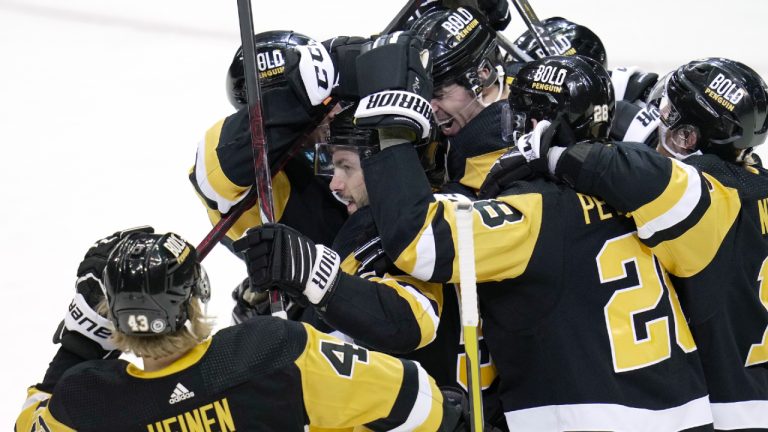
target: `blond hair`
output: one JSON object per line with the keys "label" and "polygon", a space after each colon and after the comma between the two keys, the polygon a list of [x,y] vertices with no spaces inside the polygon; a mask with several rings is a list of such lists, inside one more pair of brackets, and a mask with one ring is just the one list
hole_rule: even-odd
{"label": "blond hair", "polygon": [[[199,299],[193,296],[188,300],[188,322],[180,329],[172,333],[153,336],[131,336],[116,330],[112,333],[111,340],[120,351],[133,353],[137,356],[156,359],[185,352],[191,349],[209,337],[213,329],[214,324],[212,319],[204,314]],[[97,312],[111,319],[107,302],[105,297],[97,306]]]}

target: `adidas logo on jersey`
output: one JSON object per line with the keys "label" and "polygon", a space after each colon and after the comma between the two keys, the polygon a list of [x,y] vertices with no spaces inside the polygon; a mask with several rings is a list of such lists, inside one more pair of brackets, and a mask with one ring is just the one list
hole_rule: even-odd
{"label": "adidas logo on jersey", "polygon": [[171,395],[169,400],[169,404],[174,404],[181,401],[191,398],[195,396],[194,392],[190,391],[184,386],[180,383],[177,383],[176,387]]}

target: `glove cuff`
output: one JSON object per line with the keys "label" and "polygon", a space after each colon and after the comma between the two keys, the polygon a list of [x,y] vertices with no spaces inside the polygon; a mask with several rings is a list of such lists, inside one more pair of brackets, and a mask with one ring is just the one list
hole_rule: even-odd
{"label": "glove cuff", "polygon": [[112,322],[97,313],[87,302],[81,293],[76,293],[74,298],[69,306],[69,310],[65,316],[64,322],[65,326],[68,331],[78,333],[89,339],[99,345],[104,351],[112,351],[116,349],[110,338],[114,329]]}
{"label": "glove cuff", "polygon": [[430,128],[430,120],[432,119],[433,113],[430,103],[424,98],[417,94],[405,91],[397,90],[387,90],[368,95],[361,99],[358,107],[355,113],[355,117],[359,119],[380,116],[395,116],[405,123],[411,123],[413,127],[419,131],[420,138],[424,139],[429,136]]}
{"label": "glove cuff", "polygon": [[322,245],[315,245],[316,251],[316,259],[309,279],[304,290],[304,294],[310,302],[316,305],[320,305],[330,294],[337,284],[340,266],[340,257],[335,251]]}

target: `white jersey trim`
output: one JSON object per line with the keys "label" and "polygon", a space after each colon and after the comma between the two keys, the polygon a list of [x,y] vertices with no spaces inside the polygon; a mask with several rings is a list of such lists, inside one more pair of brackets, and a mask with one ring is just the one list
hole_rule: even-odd
{"label": "white jersey trim", "polygon": [[427,344],[432,342],[436,337],[436,332],[438,328],[440,320],[436,312],[428,298],[423,294],[411,286],[403,283],[399,281],[395,281],[400,285],[407,291],[412,294],[432,322],[434,331],[430,339]]}
{"label": "white jersey trim", "polygon": [[712,423],[712,416],[708,395],[679,406],[662,410],[654,410],[630,407],[614,404],[590,404],[556,405],[504,412],[510,430],[523,431],[551,432],[569,430],[619,430],[625,432],[649,432],[681,430]]}
{"label": "white jersey trim", "polygon": [[411,274],[415,277],[422,280],[428,280],[432,277],[436,261],[436,251],[433,231],[431,225],[428,225],[424,231],[419,237],[416,247],[416,258],[413,271]]}
{"label": "white jersey trim", "polygon": [[674,226],[682,221],[689,216],[701,199],[701,179],[696,169],[672,158],[671,161],[686,172],[687,176],[687,182],[686,189],[679,201],[671,208],[666,212],[652,220],[638,227],[638,235],[640,239],[648,239],[656,233]]}
{"label": "white jersey trim", "polygon": [[429,415],[431,410],[433,398],[432,392],[428,376],[423,368],[417,362],[413,362],[417,365],[419,388],[415,403],[405,422],[396,428],[393,429],[389,432],[400,432],[411,431],[420,426],[425,422]]}
{"label": "white jersey trim", "polygon": [[205,164],[205,138],[199,142],[196,158],[195,171],[195,176],[198,186],[205,197],[210,200],[216,202],[218,211],[222,213],[227,213],[235,205],[245,197],[250,188],[245,191],[235,201],[231,201],[218,194],[208,180],[208,169]]}
{"label": "white jersey trim", "polygon": [[756,428],[768,428],[768,400],[753,400],[727,403],[712,403],[711,407],[714,419],[714,425],[716,429],[725,430]]}

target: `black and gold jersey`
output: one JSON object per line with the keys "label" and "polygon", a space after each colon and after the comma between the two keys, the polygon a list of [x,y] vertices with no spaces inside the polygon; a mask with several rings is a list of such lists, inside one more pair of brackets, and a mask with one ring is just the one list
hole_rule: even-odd
{"label": "black and gold jersey", "polygon": [[[633,221],[591,196],[579,194],[563,185],[539,179],[518,183],[495,200],[473,201],[473,231],[477,278],[478,292],[485,339],[500,377],[500,393],[510,430],[680,430],[712,423],[704,377],[695,346],[668,275],[648,247],[638,240]],[[432,196],[412,147],[396,145],[367,159],[363,165],[373,214],[385,248],[398,267],[421,279],[446,282],[459,282],[455,200],[466,199],[454,196]]]}
{"label": "black and gold jersey", "polygon": [[[340,268],[345,272],[323,314],[323,320],[361,345],[403,358],[418,361],[435,380],[439,386],[467,390],[466,362],[457,291],[453,285],[421,281],[397,269],[385,255],[369,207],[362,207],[352,214],[339,232],[333,247],[344,259]],[[481,375],[487,421],[493,421],[494,414],[501,415],[497,394],[496,369],[480,332]]]}
{"label": "black and gold jersey", "polygon": [[[255,179],[247,110],[243,109],[214,124],[206,133],[198,146],[195,164],[190,171],[189,178],[207,210],[210,221],[214,225],[227,212],[244,198]],[[315,176],[309,154],[300,151],[273,175],[272,189],[276,221],[295,228],[316,242],[330,244],[346,217],[346,208],[330,194],[327,182]],[[269,150],[268,157],[270,164],[292,150],[291,145],[299,137],[306,124],[279,127],[267,124],[267,130]],[[243,213],[230,229],[223,240],[226,245],[241,236],[247,229],[262,224],[258,203]]]}
{"label": "black and gold jersey", "polygon": [[256,317],[242,324],[224,329],[164,369],[148,373],[122,360],[105,360],[84,362],[70,369],[59,382],[48,399],[33,401],[17,419],[16,431],[139,431],[143,432],[200,431],[304,431],[307,424],[312,424],[313,430],[364,427],[368,430],[401,430],[434,431],[440,427],[443,415],[443,398],[433,380],[417,363],[398,359],[338,340],[307,325],[270,317]]}
{"label": "black and gold jersey", "polygon": [[493,164],[508,148],[508,144],[501,140],[502,131],[501,122],[502,108],[507,101],[500,101],[491,104],[483,109],[454,136],[448,138],[448,148],[446,156],[446,166],[448,181],[458,183],[475,191],[479,190],[485,177]]}
{"label": "black and gold jersey", "polygon": [[575,184],[578,189],[603,196],[607,202],[631,213],[638,228],[639,236],[672,274],[704,366],[716,429],[768,428],[768,288],[764,282],[768,277],[768,172],[759,167],[747,167],[727,162],[713,155],[691,156],[681,163],[633,143],[618,143],[612,146],[592,145]]}

